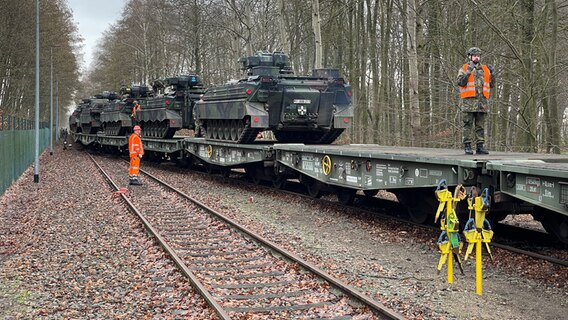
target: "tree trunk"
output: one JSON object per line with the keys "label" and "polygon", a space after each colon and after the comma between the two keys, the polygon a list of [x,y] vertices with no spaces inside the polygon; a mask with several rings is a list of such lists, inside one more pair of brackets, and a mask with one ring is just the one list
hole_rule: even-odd
{"label": "tree trunk", "polygon": [[417,34],[416,33],[416,4],[415,0],[408,0],[406,13],[407,17],[407,49],[409,73],[409,110],[410,124],[411,128],[410,145],[413,146],[417,144],[416,138],[421,136],[421,124],[419,102],[419,88],[418,61],[416,43]]}
{"label": "tree trunk", "polygon": [[315,42],[315,59],[314,68],[318,69],[322,67],[322,47],[321,24],[320,11],[319,4],[319,0],[312,0],[312,25],[314,34]]}
{"label": "tree trunk", "polygon": [[521,42],[522,48],[523,76],[521,79],[521,110],[520,137],[519,141],[522,151],[533,152],[537,152],[537,111],[535,85],[535,70],[533,45],[534,35],[534,17],[535,11],[534,4],[534,0],[521,0],[521,7],[525,23],[521,25],[522,37]]}
{"label": "tree trunk", "polygon": [[291,52],[290,44],[285,15],[286,10],[285,9],[285,4],[284,0],[278,0],[278,9],[279,15],[278,17],[280,30],[279,30],[281,41],[282,49],[286,54],[290,54]]}
{"label": "tree trunk", "polygon": [[547,34],[550,40],[544,53],[548,67],[549,72],[547,72],[549,79],[547,88],[548,94],[546,94],[547,100],[546,106],[542,105],[544,109],[547,140],[546,152],[560,154],[560,134],[561,120],[559,116],[557,98],[557,88],[559,84],[557,73],[557,62],[556,52],[558,41],[558,14],[556,1],[550,0],[546,0],[546,10],[549,11],[550,21],[550,31],[546,30],[542,35]]}

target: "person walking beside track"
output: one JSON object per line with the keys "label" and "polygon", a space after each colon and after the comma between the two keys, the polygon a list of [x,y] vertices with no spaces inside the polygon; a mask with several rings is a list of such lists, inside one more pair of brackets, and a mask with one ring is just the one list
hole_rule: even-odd
{"label": "person walking beside track", "polygon": [[129,179],[129,185],[141,185],[141,183],[138,176],[139,172],[140,160],[144,153],[144,149],[140,138],[141,130],[141,126],[137,125],[133,127],[134,132],[130,136],[128,142],[130,158]]}

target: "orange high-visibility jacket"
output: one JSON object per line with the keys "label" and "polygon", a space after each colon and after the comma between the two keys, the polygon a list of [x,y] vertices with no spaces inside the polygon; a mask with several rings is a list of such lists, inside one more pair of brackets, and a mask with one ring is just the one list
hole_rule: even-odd
{"label": "orange high-visibility jacket", "polygon": [[141,140],[139,135],[135,133],[134,133],[132,134],[131,134],[128,141],[130,157],[133,157],[144,154],[144,149],[142,145]]}
{"label": "orange high-visibility jacket", "polygon": [[[466,86],[460,88],[460,99],[471,98],[476,98],[476,93],[474,77],[473,71],[469,77]],[[489,69],[484,63],[482,67],[484,73],[483,94],[487,100],[490,96],[490,77],[491,77]],[[467,71],[468,64],[463,64],[464,71]]]}
{"label": "orange high-visibility jacket", "polygon": [[140,104],[137,104],[133,106],[132,115],[134,117],[136,117],[136,114],[141,108]]}

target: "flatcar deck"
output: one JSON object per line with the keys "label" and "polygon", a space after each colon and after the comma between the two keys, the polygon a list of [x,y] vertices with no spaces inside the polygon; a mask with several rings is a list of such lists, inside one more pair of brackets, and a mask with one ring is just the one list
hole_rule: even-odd
{"label": "flatcar deck", "polygon": [[458,164],[459,161],[465,161],[488,162],[497,160],[504,161],[542,160],[547,162],[552,161],[561,161],[568,162],[568,155],[564,155],[533,153],[504,152],[492,151],[487,155],[465,155],[463,150],[435,148],[401,147],[389,146],[383,146],[375,144],[324,145],[284,144],[274,144],[275,149],[292,151],[309,152],[323,154],[330,154],[361,157],[367,157],[379,159],[391,159],[421,161],[431,160],[440,163]]}
{"label": "flatcar deck", "polygon": [[468,185],[489,184],[495,182],[495,174],[488,171],[493,170],[498,172],[510,170],[522,172],[522,168],[535,174],[559,177],[558,173],[568,178],[568,157],[564,155],[525,153],[493,152],[488,155],[465,155],[462,150],[406,147],[393,147],[357,144],[347,145],[314,145],[292,144],[274,144],[277,160],[284,165],[323,182],[340,186],[357,187],[363,189],[381,189],[388,188],[436,186],[443,178],[451,185],[460,184]]}
{"label": "flatcar deck", "polygon": [[[448,186],[463,185],[467,187],[489,188],[493,200],[492,211],[495,216],[532,208],[544,223],[562,240],[568,243],[568,155],[503,152],[492,151],[487,155],[465,155],[462,150],[434,148],[396,147],[371,144],[328,145],[283,144],[272,141],[256,141],[250,144],[239,144],[208,140],[203,138],[183,137],[176,139],[149,139],[142,137],[145,148],[152,153],[150,159],[171,159],[188,164],[203,164],[209,173],[215,171],[229,175],[231,168],[243,168],[254,181],[269,180],[278,188],[288,179],[299,179],[306,187],[310,195],[317,197],[324,191],[337,193],[340,202],[349,203],[359,189],[369,195],[375,194],[378,190],[389,190],[395,193],[400,201],[408,207],[412,217],[417,221],[425,219],[434,212],[438,204],[431,193],[444,179]],[[113,147],[123,151],[127,137],[109,137],[102,135],[85,135],[77,134],[75,139],[86,145]]]}

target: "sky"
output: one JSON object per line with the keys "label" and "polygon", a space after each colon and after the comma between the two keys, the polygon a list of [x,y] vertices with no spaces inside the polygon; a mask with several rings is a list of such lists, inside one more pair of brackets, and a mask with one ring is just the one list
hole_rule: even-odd
{"label": "sky", "polygon": [[82,70],[86,70],[92,61],[95,48],[97,44],[102,38],[103,32],[108,29],[110,25],[116,22],[119,18],[126,0],[67,0],[68,5],[72,12],[74,21],[78,29],[79,35],[84,39],[82,52],[83,58]]}

